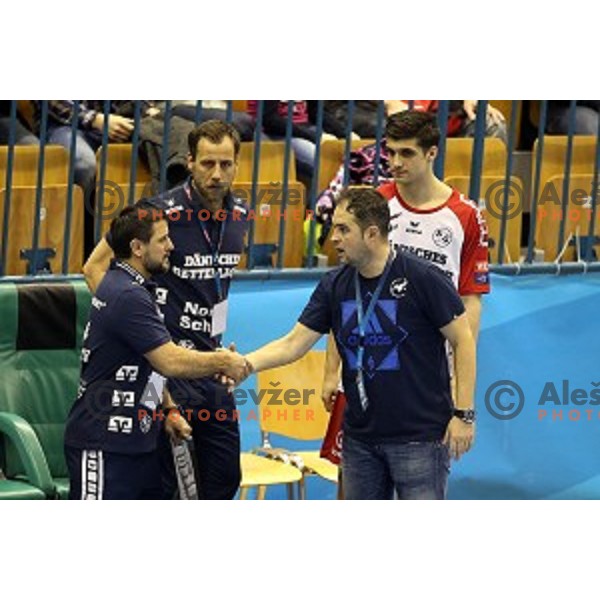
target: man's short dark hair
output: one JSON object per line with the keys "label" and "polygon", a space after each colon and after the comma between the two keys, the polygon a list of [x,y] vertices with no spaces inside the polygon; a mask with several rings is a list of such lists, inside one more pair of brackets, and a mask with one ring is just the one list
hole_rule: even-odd
{"label": "man's short dark hair", "polygon": [[381,236],[387,238],[389,233],[390,215],[388,202],[376,189],[368,187],[349,187],[343,189],[339,197],[338,206],[342,203],[347,203],[345,209],[353,215],[363,233],[366,228],[373,225],[377,226],[380,232]]}
{"label": "man's short dark hair", "polygon": [[205,138],[215,144],[221,143],[226,136],[230,137],[234,144],[234,155],[237,159],[240,150],[241,142],[239,133],[235,127],[229,123],[216,119],[212,119],[204,122],[193,129],[188,136],[188,140],[189,150],[193,161],[196,158],[197,148],[200,139]]}
{"label": "man's short dark hair", "polygon": [[426,151],[433,146],[438,146],[440,139],[440,132],[437,122],[437,118],[434,114],[427,112],[412,110],[407,110],[391,115],[387,120],[385,131],[386,139],[393,140],[405,140],[415,138],[418,146]]}
{"label": "man's short dark hair", "polygon": [[144,243],[148,243],[152,237],[153,231],[153,224],[164,218],[164,214],[152,205],[144,201],[142,201],[133,206],[125,207],[111,223],[108,240],[116,258],[121,260],[130,258],[132,253],[131,242],[133,239],[137,239]]}

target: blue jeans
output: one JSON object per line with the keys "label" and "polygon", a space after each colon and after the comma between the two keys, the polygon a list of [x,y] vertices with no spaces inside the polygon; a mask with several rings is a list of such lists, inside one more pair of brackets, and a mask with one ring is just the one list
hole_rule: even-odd
{"label": "blue jeans", "polygon": [[[307,178],[311,179],[314,171],[314,163],[316,148],[316,144],[305,138],[291,137],[291,147],[295,155],[297,172],[301,175]],[[278,141],[285,141],[285,137],[267,134],[269,140]],[[316,127],[313,126],[313,130],[316,131]]]}
{"label": "blue jeans", "polygon": [[[101,144],[101,138],[78,129],[75,150],[75,154],[74,175],[75,183],[83,188],[86,198],[89,198],[94,188],[96,173],[96,160],[95,153]],[[71,126],[55,126],[49,125],[47,138],[49,144],[55,144],[63,146],[69,151],[70,149],[72,133]]]}
{"label": "blue jeans", "polygon": [[[596,135],[598,130],[599,113],[591,108],[584,106],[576,106],[575,113],[575,127],[574,134],[579,134]],[[567,135],[569,123],[569,107],[554,107],[550,106],[548,110],[548,120],[546,128],[547,133]]]}
{"label": "blue jeans", "polygon": [[400,443],[396,442],[372,443],[362,441],[345,434],[343,445],[343,486],[345,498],[349,500],[393,499],[395,490],[398,499],[445,499],[450,463],[448,449],[441,441]]}

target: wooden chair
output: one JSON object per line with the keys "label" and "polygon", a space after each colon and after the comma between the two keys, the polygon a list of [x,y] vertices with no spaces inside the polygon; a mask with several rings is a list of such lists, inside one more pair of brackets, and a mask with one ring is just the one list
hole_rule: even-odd
{"label": "wooden chair", "polygon": [[[130,184],[133,148],[131,144],[109,144],[107,148],[105,177],[104,184],[104,200],[100,216],[101,221],[100,234],[102,237],[108,230],[112,221],[124,207],[128,205],[131,185]],[[151,184],[151,175],[144,163],[138,157],[136,169],[136,181],[134,186],[133,201],[153,195]],[[102,147],[96,153],[97,175],[97,181],[100,182],[102,153]]]}
{"label": "wooden chair", "polygon": [[[273,246],[273,267],[277,261],[275,251],[281,243],[279,235],[279,231],[283,209],[283,192],[281,184],[273,185],[266,183],[260,183],[257,187],[257,199],[256,212],[250,224],[254,229],[254,243]],[[283,266],[287,268],[293,267],[297,268],[302,266],[303,250],[303,227],[305,196],[305,188],[300,182],[290,182],[288,190],[288,201],[284,218],[285,244],[283,252]],[[233,186],[234,193],[251,205],[252,182],[236,182]],[[247,256],[245,253],[238,268],[246,268],[247,262]]]}
{"label": "wooden chair", "polygon": [[[283,461],[300,469],[303,476],[316,475],[337,484],[338,480],[338,467],[325,459],[320,458],[318,449],[306,451],[292,451],[281,448],[273,448],[271,444],[271,435],[279,435],[293,440],[310,441],[321,442],[327,427],[329,415],[324,409],[321,399],[321,385],[324,369],[325,351],[311,351],[293,364],[258,373],[258,393],[265,392],[259,405],[259,415],[263,444],[252,452],[271,460],[276,464]],[[300,482],[300,497],[305,498],[304,477]],[[278,398],[272,391],[278,391]]]}
{"label": "wooden chair", "polygon": [[[470,176],[474,142],[473,138],[449,138],[447,141],[446,150],[444,176],[446,178],[458,176]],[[495,176],[504,177],[506,168],[507,150],[503,141],[497,138],[485,138],[482,169],[481,176]]]}
{"label": "wooden chair", "polygon": [[[262,183],[281,183],[283,180],[285,157],[285,142],[266,141],[261,143],[260,148],[260,156],[258,177],[258,181]],[[242,142],[240,151],[238,172],[235,182],[253,181],[254,155],[254,142]],[[290,150],[289,181],[297,181],[295,161],[293,150]]]}
{"label": "wooden chair", "polygon": [[[587,240],[592,214],[591,207],[593,177],[592,173],[572,175],[569,180],[568,199],[564,210],[561,202],[564,179],[563,174],[550,177],[546,184],[546,201],[537,206],[536,215],[536,247],[544,250],[544,261],[548,262],[560,259],[566,261],[574,261],[585,258],[586,245],[592,242],[596,256],[593,260],[598,260],[599,255],[599,244],[595,242],[600,234],[600,212],[597,208],[594,227],[594,240]],[[564,221],[564,238],[562,247],[558,247],[560,225]],[[600,202],[599,196],[596,202]]]}
{"label": "wooden chair", "polygon": [[[560,255],[562,248],[557,247],[560,222],[566,216],[565,235],[565,243],[570,232],[574,235],[578,226],[583,226],[583,221],[579,220],[578,214],[589,224],[589,217],[580,211],[586,210],[577,204],[577,200],[571,197],[575,189],[583,190],[591,196],[591,183],[594,169],[596,148],[596,136],[576,135],[573,139],[573,150],[570,171],[569,199],[567,203],[567,213],[563,217],[562,204],[562,197],[568,136],[545,136],[541,164],[535,232],[536,246],[544,250],[545,261],[554,260]],[[536,162],[539,140],[536,140],[533,150],[532,179],[532,190],[535,182]],[[566,260],[574,259],[575,247],[566,249],[562,256]]]}
{"label": "wooden chair", "polygon": [[[0,232],[4,232],[4,226],[8,227],[8,237],[4,270],[5,275],[22,275],[37,271],[36,265],[28,265],[27,257],[34,244],[33,239],[35,216],[37,175],[40,152],[38,146],[16,146],[14,153],[10,208],[7,224],[4,223],[4,212],[7,195],[6,184],[8,147],[0,147]],[[68,171],[68,153],[63,147],[50,145],[45,148],[38,242],[40,266],[45,264],[45,251],[50,249],[52,255],[46,258],[52,273],[62,273],[62,264],[67,225]],[[83,261],[83,219],[85,210],[83,192],[78,186],[74,186],[69,239],[68,273],[80,273]]]}

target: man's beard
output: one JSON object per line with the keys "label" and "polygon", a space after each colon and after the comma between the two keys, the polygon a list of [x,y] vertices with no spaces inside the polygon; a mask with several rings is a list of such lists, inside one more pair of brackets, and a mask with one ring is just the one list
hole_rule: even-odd
{"label": "man's beard", "polygon": [[211,212],[215,212],[223,207],[223,202],[228,193],[230,188],[226,186],[221,186],[217,189],[212,189],[196,186],[198,192],[202,200],[202,202]]}
{"label": "man's beard", "polygon": [[157,275],[167,273],[170,265],[168,257],[162,262],[145,260],[143,264],[146,270],[152,275]]}

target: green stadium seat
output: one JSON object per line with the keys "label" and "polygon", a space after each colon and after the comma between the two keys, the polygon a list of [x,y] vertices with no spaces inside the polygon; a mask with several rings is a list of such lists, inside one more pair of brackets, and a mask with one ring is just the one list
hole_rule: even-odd
{"label": "green stadium seat", "polygon": [[79,280],[65,283],[29,283],[17,284],[5,282],[0,284],[0,316],[3,326],[0,330],[0,361],[3,366],[3,374],[0,380],[0,467],[6,479],[0,479],[0,498],[66,498],[68,491],[68,477],[63,448],[64,427],[69,410],[76,396],[79,378],[81,341],[89,310],[90,294],[84,282]]}

